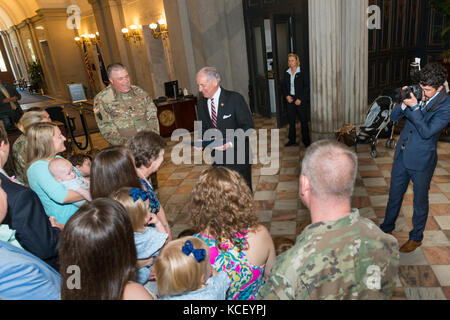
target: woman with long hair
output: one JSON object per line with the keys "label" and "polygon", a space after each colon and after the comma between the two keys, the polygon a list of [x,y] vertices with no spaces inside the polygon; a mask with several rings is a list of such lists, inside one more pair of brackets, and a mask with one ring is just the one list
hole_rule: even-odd
{"label": "woman with long hair", "polygon": [[28,162],[26,170],[28,182],[31,189],[36,192],[40,199],[48,216],[54,216],[58,223],[65,224],[72,214],[73,214],[79,209],[73,202],[84,200],[83,196],[75,191],[66,189],[62,184],[55,179],[49,171],[48,166],[49,162],[56,157],[60,157],[58,153],[62,152],[66,149],[64,143],[66,139],[62,134],[58,126],[52,123],[41,123],[33,124],[27,131],[27,160]]}
{"label": "woman with long hair", "polygon": [[123,146],[112,146],[98,152],[93,159],[91,167],[90,184],[90,190],[92,198],[107,197],[111,195],[122,187],[141,188],[142,186],[136,173],[133,157],[130,151]]}
{"label": "woman with long hair", "polygon": [[220,166],[213,166],[202,173],[197,183],[194,187],[189,205],[189,210],[192,224],[199,232],[195,236],[205,241],[209,248],[210,261],[214,269],[218,271],[226,271],[231,280],[231,284],[227,299],[242,300],[249,300],[255,298],[265,279],[269,274],[276,257],[274,244],[267,228],[260,224],[254,210],[252,193],[245,181],[239,173]]}
{"label": "woman with long hair", "polygon": [[[62,233],[60,248],[60,272],[62,276],[61,299],[66,300],[126,300],[153,299],[143,286],[135,282],[136,264],[137,256],[134,242],[132,225],[129,217],[124,207],[114,199],[98,198],[83,205],[78,212],[69,219]],[[78,271],[78,279],[73,278],[77,276]]]}

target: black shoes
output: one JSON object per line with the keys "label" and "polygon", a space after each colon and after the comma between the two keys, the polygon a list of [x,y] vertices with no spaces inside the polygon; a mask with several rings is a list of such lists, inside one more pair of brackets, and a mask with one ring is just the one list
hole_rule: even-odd
{"label": "black shoes", "polygon": [[298,143],[289,141],[289,142],[285,144],[285,147],[294,146],[298,146],[299,144]]}

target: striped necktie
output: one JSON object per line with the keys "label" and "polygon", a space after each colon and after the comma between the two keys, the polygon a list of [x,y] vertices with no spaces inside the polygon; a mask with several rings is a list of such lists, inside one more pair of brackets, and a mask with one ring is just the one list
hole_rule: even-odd
{"label": "striped necktie", "polygon": [[215,107],[214,102],[214,98],[211,98],[211,116],[212,122],[215,128],[216,126],[217,128],[217,119]]}
{"label": "striped necktie", "polygon": [[[0,89],[5,97],[6,98],[10,98],[10,96],[8,92],[2,83],[1,85],[0,83]],[[10,101],[10,104],[13,110],[16,110],[16,106],[14,102]]]}

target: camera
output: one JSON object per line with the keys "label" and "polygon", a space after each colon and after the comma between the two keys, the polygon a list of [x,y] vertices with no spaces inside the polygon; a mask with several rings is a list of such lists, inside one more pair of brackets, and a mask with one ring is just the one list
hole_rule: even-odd
{"label": "camera", "polygon": [[400,103],[401,102],[406,99],[409,99],[411,93],[415,96],[418,101],[422,101],[422,89],[420,85],[418,84],[414,84],[410,86],[408,86],[404,91],[400,88],[396,90],[396,93],[394,99],[395,100]]}
{"label": "camera", "polygon": [[404,100],[410,98],[411,92],[415,96],[418,101],[422,101],[422,89],[418,83],[420,82],[420,59],[416,58],[414,62],[410,63],[410,79],[414,84],[408,87],[404,90],[401,88],[395,89],[393,99],[395,102],[400,103]]}

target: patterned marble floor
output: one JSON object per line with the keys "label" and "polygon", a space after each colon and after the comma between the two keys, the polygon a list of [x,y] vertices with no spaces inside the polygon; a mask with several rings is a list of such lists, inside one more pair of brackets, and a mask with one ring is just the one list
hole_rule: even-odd
{"label": "patterned marble floor", "polygon": [[[408,300],[450,300],[450,143],[439,142],[438,147],[439,161],[432,182],[430,192],[430,214],[427,222],[423,244],[412,253],[400,254],[399,276],[393,299]],[[293,241],[310,222],[309,214],[298,198],[298,178],[304,147],[283,147],[287,140],[287,126],[279,131],[280,148],[272,153],[273,159],[279,159],[280,168],[275,175],[264,175],[263,165],[259,164],[253,165],[252,175],[255,201],[258,215],[261,222],[269,229],[280,253],[286,248],[289,239]],[[361,214],[379,224],[382,222],[388,197],[390,178],[390,172],[393,160],[393,150],[384,146],[385,140],[380,140],[377,147],[379,155],[374,160],[369,156],[369,145],[358,145],[359,172],[353,198],[353,206],[359,208]],[[166,212],[175,237],[182,231],[190,227],[188,214],[184,208],[195,181],[207,165],[182,164],[176,165],[171,161],[171,150],[178,142],[167,139],[168,145],[165,155],[165,160],[158,172],[159,190],[159,198]],[[405,197],[394,234],[401,246],[408,238],[408,233],[412,226],[413,198],[412,186],[410,186]],[[255,129],[276,129],[276,118],[269,119],[255,116]],[[94,134],[93,139],[95,148],[102,149],[106,144],[99,134]]]}

